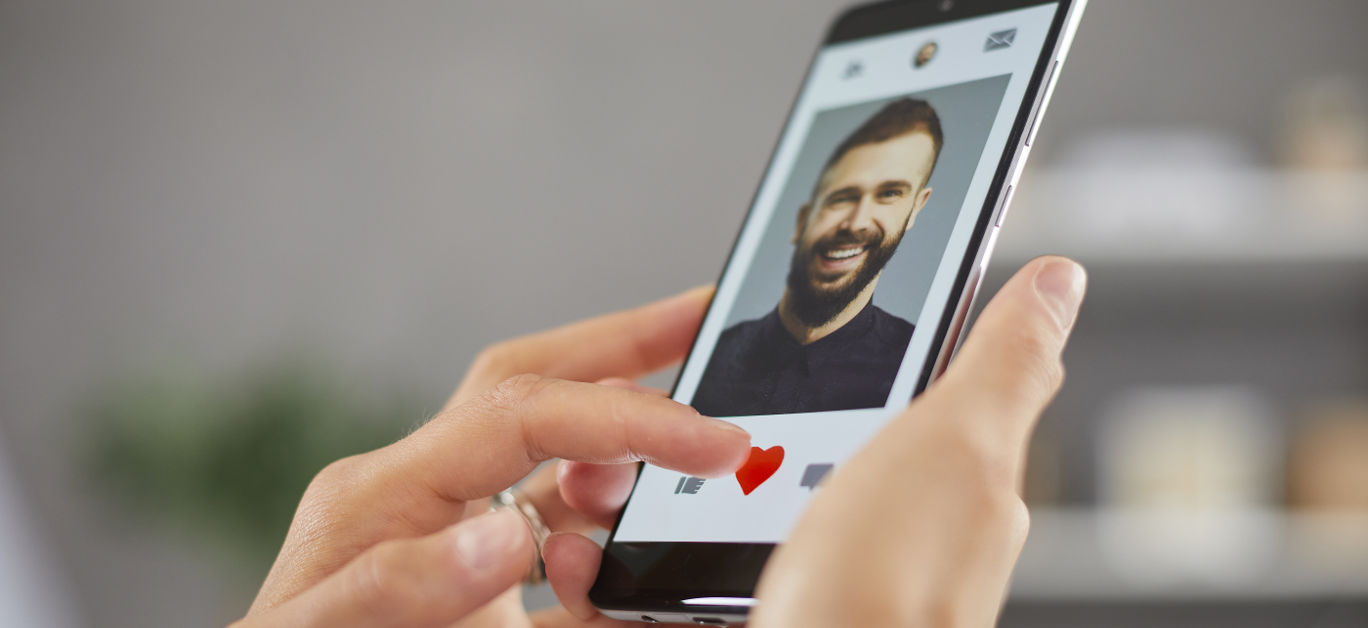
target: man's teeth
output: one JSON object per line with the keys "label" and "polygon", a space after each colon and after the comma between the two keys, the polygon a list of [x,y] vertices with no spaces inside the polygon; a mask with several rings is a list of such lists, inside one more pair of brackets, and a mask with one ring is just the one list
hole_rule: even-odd
{"label": "man's teeth", "polygon": [[845,259],[857,255],[863,251],[863,247],[856,247],[854,248],[842,249],[834,251],[830,251],[826,253],[826,257],[833,259]]}

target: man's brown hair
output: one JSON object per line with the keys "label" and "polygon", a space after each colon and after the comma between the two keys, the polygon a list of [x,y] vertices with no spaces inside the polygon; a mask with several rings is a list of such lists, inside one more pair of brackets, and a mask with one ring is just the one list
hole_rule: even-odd
{"label": "man's brown hair", "polygon": [[937,162],[944,140],[940,120],[934,108],[923,99],[901,98],[887,104],[848,136],[834,151],[822,169],[814,194],[820,189],[821,181],[832,167],[851,150],[860,146],[883,142],[908,133],[925,132],[932,138],[934,151],[927,177],[928,182]]}

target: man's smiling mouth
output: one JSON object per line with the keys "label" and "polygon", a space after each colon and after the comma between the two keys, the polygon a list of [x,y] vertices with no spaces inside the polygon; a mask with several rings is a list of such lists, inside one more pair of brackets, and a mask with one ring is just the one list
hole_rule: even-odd
{"label": "man's smiling mouth", "polygon": [[827,281],[846,276],[860,268],[865,262],[872,247],[867,243],[847,243],[820,248],[815,259],[815,274],[813,278],[819,281]]}
{"label": "man's smiling mouth", "polygon": [[867,245],[852,245],[844,247],[824,250],[821,254],[822,257],[829,260],[838,261],[848,259],[856,256],[862,253],[867,249]]}

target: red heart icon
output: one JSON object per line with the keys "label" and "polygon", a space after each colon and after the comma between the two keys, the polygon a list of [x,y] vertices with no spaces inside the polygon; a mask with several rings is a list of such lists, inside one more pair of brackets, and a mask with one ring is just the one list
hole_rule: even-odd
{"label": "red heart icon", "polygon": [[752,447],[749,458],[743,466],[736,471],[735,475],[744,495],[748,495],[759,486],[775,474],[781,465],[784,455],[784,450],[782,446],[774,446],[768,449],[763,450],[758,447]]}

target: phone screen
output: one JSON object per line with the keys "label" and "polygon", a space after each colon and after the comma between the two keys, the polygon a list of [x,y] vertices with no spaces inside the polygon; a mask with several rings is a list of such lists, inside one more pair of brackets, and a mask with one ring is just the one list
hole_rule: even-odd
{"label": "phone screen", "polygon": [[[753,435],[752,457],[736,476],[703,480],[645,464],[608,546],[599,589],[619,581],[662,588],[710,582],[706,592],[721,595],[747,590],[769,550],[786,537],[827,473],[837,469],[925,386],[964,282],[964,271],[982,243],[1014,144],[1021,139],[1019,120],[1040,88],[1043,52],[1057,34],[1060,2],[1017,2],[1011,9],[942,20],[927,26],[843,39],[833,36],[817,54],[718,285],[717,292],[673,391],[673,399],[742,426]],[[751,566],[705,577],[694,558],[715,556]],[[669,575],[649,575],[654,565],[670,563]]]}

